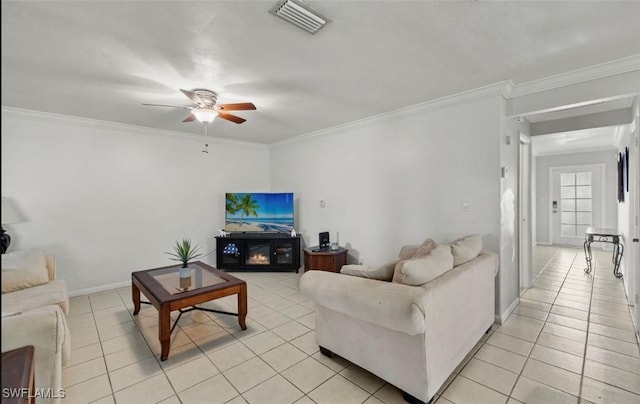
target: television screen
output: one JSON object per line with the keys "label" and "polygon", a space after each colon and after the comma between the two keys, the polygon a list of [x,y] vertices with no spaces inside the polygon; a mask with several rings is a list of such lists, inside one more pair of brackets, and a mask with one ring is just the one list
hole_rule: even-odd
{"label": "television screen", "polygon": [[226,193],[225,231],[234,232],[290,232],[294,227],[294,193]]}

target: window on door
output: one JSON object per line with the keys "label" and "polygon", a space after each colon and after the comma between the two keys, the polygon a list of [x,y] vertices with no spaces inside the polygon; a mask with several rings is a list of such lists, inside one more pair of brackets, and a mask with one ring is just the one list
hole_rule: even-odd
{"label": "window on door", "polygon": [[592,227],[592,183],[591,172],[572,172],[561,174],[560,182],[561,198],[561,237],[582,237],[588,227]]}

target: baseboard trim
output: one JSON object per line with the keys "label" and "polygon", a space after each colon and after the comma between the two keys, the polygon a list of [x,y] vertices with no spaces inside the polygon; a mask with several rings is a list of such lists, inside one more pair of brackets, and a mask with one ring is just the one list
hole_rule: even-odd
{"label": "baseboard trim", "polygon": [[496,323],[500,325],[503,325],[507,320],[520,302],[520,298],[518,296],[512,303],[502,315],[496,315],[495,318]]}
{"label": "baseboard trim", "polygon": [[101,292],[119,288],[131,286],[131,281],[124,281],[120,282],[97,287],[89,288],[82,289],[69,292],[69,297],[83,296]]}
{"label": "baseboard trim", "polygon": [[549,242],[543,242],[539,241],[535,243],[537,244],[535,245],[546,246],[550,246],[553,244]]}

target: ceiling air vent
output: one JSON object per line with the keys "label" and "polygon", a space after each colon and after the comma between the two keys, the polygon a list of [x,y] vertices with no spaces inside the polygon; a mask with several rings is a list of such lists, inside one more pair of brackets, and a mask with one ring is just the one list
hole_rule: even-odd
{"label": "ceiling air vent", "polygon": [[285,0],[277,3],[270,11],[270,12],[307,31],[314,34],[330,21],[330,20],[308,6],[299,1],[289,0]]}

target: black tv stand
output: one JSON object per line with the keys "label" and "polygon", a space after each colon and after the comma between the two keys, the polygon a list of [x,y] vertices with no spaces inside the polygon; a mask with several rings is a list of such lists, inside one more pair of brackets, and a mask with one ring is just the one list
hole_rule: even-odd
{"label": "black tv stand", "polygon": [[247,232],[243,233],[229,233],[226,237],[216,237],[216,266],[220,269],[232,271],[294,271],[298,272],[300,265],[300,236],[293,237],[288,233]]}

